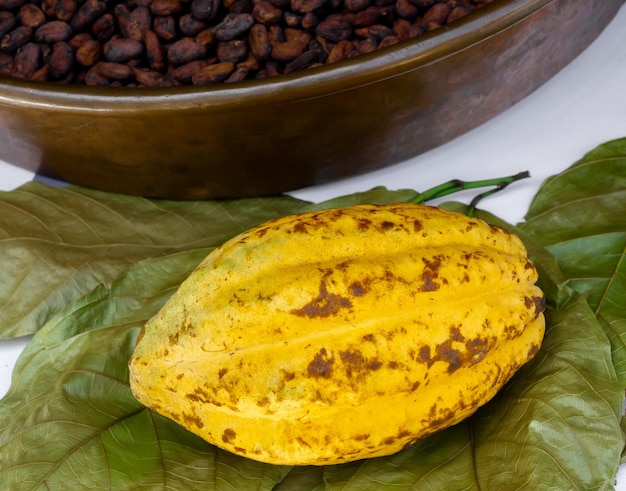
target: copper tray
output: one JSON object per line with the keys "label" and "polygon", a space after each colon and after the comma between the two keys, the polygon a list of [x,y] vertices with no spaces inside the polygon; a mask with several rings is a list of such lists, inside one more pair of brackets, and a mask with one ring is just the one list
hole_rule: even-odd
{"label": "copper tray", "polygon": [[174,199],[225,198],[273,194],[322,183],[394,164],[436,147],[490,119],[531,93],[583,51],[613,18],[625,0],[499,0],[458,21],[416,39],[380,51],[321,68],[275,78],[207,88],[143,89],[95,88],[32,83],[11,79],[0,79],[0,159],[20,167],[88,187],[116,192]]}

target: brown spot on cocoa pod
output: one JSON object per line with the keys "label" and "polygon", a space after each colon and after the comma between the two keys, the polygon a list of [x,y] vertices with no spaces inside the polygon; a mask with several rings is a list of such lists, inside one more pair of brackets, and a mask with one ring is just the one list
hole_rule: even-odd
{"label": "brown spot on cocoa pod", "polygon": [[225,429],[222,435],[222,441],[225,443],[232,443],[236,436],[236,433],[234,429],[228,428],[226,429]]}
{"label": "brown spot on cocoa pod", "polygon": [[182,417],[182,418],[185,423],[190,426],[193,426],[200,429],[204,426],[204,425],[200,418],[196,415],[191,415],[184,413],[183,412]]}
{"label": "brown spot on cocoa pod", "polygon": [[317,317],[326,317],[337,314],[340,310],[352,307],[352,304],[348,298],[332,293],[328,292],[327,287],[324,280],[321,280],[320,286],[318,295],[302,307],[298,309],[291,310],[292,314],[300,316],[312,318]]}
{"label": "brown spot on cocoa pod", "polygon": [[309,377],[315,377],[330,378],[332,375],[334,361],[334,357],[329,356],[325,348],[321,348],[319,352],[315,355],[313,360],[309,364],[307,368],[307,373]]}

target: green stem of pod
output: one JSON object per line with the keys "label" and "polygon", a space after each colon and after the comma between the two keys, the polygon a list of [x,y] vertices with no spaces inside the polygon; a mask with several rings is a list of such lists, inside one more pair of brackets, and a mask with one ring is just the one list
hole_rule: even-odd
{"label": "green stem of pod", "polygon": [[468,216],[472,216],[478,203],[483,199],[505,188],[512,183],[522,179],[530,177],[530,173],[527,170],[510,176],[476,181],[466,181],[455,179],[439,185],[417,194],[410,202],[419,204],[446,196],[457,192],[484,187],[492,187],[494,188],[479,194],[472,199],[468,209]]}

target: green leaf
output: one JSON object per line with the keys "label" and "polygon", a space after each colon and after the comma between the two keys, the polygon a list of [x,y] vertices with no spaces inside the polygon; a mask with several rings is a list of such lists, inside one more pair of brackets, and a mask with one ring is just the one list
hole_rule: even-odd
{"label": "green leaf", "polygon": [[[88,487],[122,489],[200,489],[207,487],[238,490],[259,489],[296,490],[427,489],[515,489],[507,484],[511,479],[530,479],[530,490],[546,483],[557,486],[574,483],[581,489],[602,489],[614,475],[622,446],[618,414],[623,395],[611,365],[607,338],[583,300],[565,302],[563,311],[551,311],[548,330],[541,353],[491,402],[470,419],[392,456],[325,468],[294,468],[266,465],[223,452],[138,404],[128,387],[127,363],[139,329],[162,305],[208,252],[210,247],[143,260],[107,286],[102,285],[66,307],[41,328],[19,358],[10,391],[0,403],[0,489],[11,489],[20,482],[19,489],[72,489]],[[558,276],[545,278],[550,290],[559,291],[550,281],[561,281]],[[537,263],[554,259],[547,255],[532,259]],[[511,476],[511,461],[516,472],[529,474]],[[558,433],[567,436],[555,442]]]}
{"label": "green leaf", "polygon": [[248,489],[269,490],[287,474],[289,468],[266,465],[237,457],[212,446],[177,425],[140,405],[129,390],[127,366],[139,329],[161,306],[210,249],[199,249],[141,261],[108,287],[100,286],[89,294],[67,306],[37,332],[20,357],[14,371],[12,387],[0,404],[0,489],[44,489],[61,490],[94,487],[100,489],[198,489],[212,483],[214,488],[238,490]]}
{"label": "green leaf", "polygon": [[273,218],[295,212],[309,203],[285,196],[224,201],[177,201],[155,200],[83,189],[77,186],[57,187],[31,182],[13,191],[0,193],[0,271],[4,272],[0,288],[0,339],[32,334],[53,315],[73,300],[90,291],[99,284],[111,281],[139,260],[183,250],[217,245],[226,239],[252,226]]}
{"label": "green leaf", "polygon": [[605,143],[590,152],[563,173],[552,177],[543,184],[533,200],[524,223],[519,228],[556,257],[562,271],[568,279],[568,285],[583,295],[589,303],[610,338],[613,352],[613,361],[622,384],[626,386],[626,138]]}

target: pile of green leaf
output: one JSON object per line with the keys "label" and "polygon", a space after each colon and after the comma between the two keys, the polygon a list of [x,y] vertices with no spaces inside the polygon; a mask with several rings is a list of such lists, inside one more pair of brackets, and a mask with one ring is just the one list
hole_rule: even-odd
{"label": "pile of green leaf", "polygon": [[[0,336],[5,339],[35,333],[16,364],[9,393],[0,401],[0,490],[134,489],[309,490],[531,490],[612,489],[624,446],[621,427],[626,373],[626,138],[599,146],[566,171],[545,181],[532,203],[525,222],[515,228],[480,210],[477,216],[512,229],[523,238],[540,273],[540,285],[548,295],[547,330],[541,352],[517,374],[493,400],[468,419],[392,456],[327,467],[291,467],[267,465],[235,456],[210,445],[138,403],[129,390],[127,364],[139,330],[213,248],[234,235],[267,219],[310,209],[367,202],[383,203],[409,200],[416,191],[391,191],[381,188],[315,205],[286,196],[228,201],[180,202],[152,200],[96,192],[74,187],[56,188],[33,182],[0,195]],[[443,207],[464,211],[463,205],[450,202]]]}

